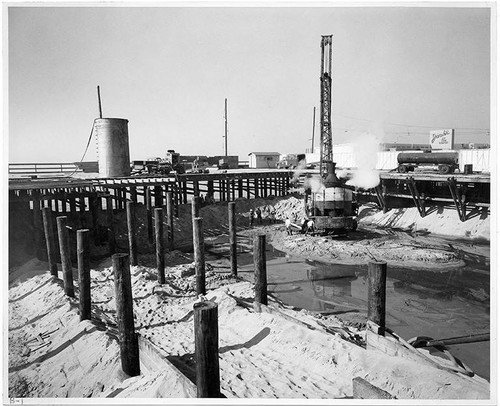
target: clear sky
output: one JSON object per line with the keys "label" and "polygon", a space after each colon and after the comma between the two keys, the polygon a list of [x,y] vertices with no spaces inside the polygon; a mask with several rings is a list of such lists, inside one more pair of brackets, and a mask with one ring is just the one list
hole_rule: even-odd
{"label": "clear sky", "polygon": [[[96,87],[100,84],[104,117],[128,118],[131,160],[164,155],[169,148],[186,155],[222,155],[224,150],[224,99],[228,98],[228,153],[245,160],[251,151],[303,152],[311,143],[313,106],[319,107],[320,35],[333,34],[333,68],[332,117],[334,143],[347,143],[356,132],[370,130],[389,142],[427,143],[430,129],[457,128],[456,142],[490,142],[490,8],[468,7],[246,7],[8,7],[9,162],[69,162],[81,160],[94,119],[99,116]],[[84,160],[96,160],[95,141]]]}

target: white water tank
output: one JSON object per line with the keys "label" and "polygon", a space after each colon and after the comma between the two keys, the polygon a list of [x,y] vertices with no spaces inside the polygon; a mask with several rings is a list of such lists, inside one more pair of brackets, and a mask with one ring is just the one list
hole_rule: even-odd
{"label": "white water tank", "polygon": [[130,160],[128,130],[128,120],[119,118],[100,118],[95,120],[94,129],[97,140],[97,151],[100,177],[123,177],[130,176]]}

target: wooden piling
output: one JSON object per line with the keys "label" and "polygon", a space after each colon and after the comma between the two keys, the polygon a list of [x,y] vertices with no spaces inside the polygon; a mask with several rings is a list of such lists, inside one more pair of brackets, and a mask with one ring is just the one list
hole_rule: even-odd
{"label": "wooden piling", "polygon": [[207,183],[207,196],[212,196],[210,197],[214,198],[214,181],[212,180],[208,180]]}
{"label": "wooden piling", "polygon": [[219,191],[220,197],[220,201],[226,201],[226,183],[224,179],[220,179],[219,182],[219,187],[220,193]]}
{"label": "wooden piling", "polygon": [[72,272],[71,256],[69,234],[67,226],[67,216],[59,216],[56,220],[57,224],[60,252],[62,267],[64,290],[66,295],[70,297],[74,297],[73,275]]}
{"label": "wooden piling", "polygon": [[239,198],[243,198],[244,197],[243,192],[243,180],[244,179],[240,178],[238,180],[238,196]]}
{"label": "wooden piling", "polygon": [[131,186],[130,189],[130,200],[135,203],[137,203],[137,188],[135,186]]}
{"label": "wooden piling", "polygon": [[197,396],[199,398],[216,398],[221,397],[220,388],[220,382],[218,336],[218,308],[216,303],[211,301],[198,302],[194,304],[195,351]]}
{"label": "wooden piling", "polygon": [[89,205],[92,221],[93,240],[95,245],[101,245],[101,241],[99,232],[98,228],[99,220],[98,215],[99,217],[99,213],[100,199],[95,191],[89,198]]}
{"label": "wooden piling", "polygon": [[174,215],[177,219],[179,216],[179,207],[182,203],[181,189],[180,188],[179,182],[175,183],[175,190],[173,196],[173,200],[174,204],[173,209],[174,207]]}
{"label": "wooden piling", "polygon": [[137,241],[136,230],[135,207],[135,203],[131,201],[127,201],[126,205],[127,217],[128,238],[129,242],[130,265],[134,266],[138,266],[137,251]]}
{"label": "wooden piling", "polygon": [[385,326],[385,316],[386,294],[386,285],[387,263],[383,261],[371,261],[368,265],[368,319],[379,326],[379,334],[384,336]]}
{"label": "wooden piling", "polygon": [[194,251],[195,267],[196,287],[197,295],[206,295],[205,278],[205,269],[204,246],[203,229],[202,222],[202,218],[198,217],[193,219],[193,239]]}
{"label": "wooden piling", "polygon": [[73,192],[72,190],[69,195],[70,217],[71,220],[75,222],[77,221],[77,220],[76,199],[74,190]]}
{"label": "wooden piling", "polygon": [[164,209],[165,211],[166,203],[167,193],[168,193],[171,187],[171,185],[167,183],[166,182],[163,186],[162,195],[162,206]]}
{"label": "wooden piling", "polygon": [[165,264],[164,249],[163,226],[163,208],[154,208],[154,215],[156,250],[156,258],[158,277],[158,281],[161,285],[165,283]]}
{"label": "wooden piling", "polygon": [[35,256],[40,260],[45,260],[45,253],[43,249],[43,224],[41,212],[40,190],[33,190],[32,194],[33,200],[33,222],[34,248]]}
{"label": "wooden piling", "polygon": [[172,192],[168,191],[167,194],[167,226],[168,246],[171,252],[174,248],[174,225],[173,216],[174,212],[173,203]]}
{"label": "wooden piling", "polygon": [[85,196],[83,195],[83,191],[80,191],[79,202],[79,223],[77,228],[86,228],[86,217],[85,213],[86,211],[86,207]]}
{"label": "wooden piling", "polygon": [[90,267],[90,246],[89,229],[83,229],[81,230],[77,230],[77,256],[78,266],[79,288],[79,300],[80,320],[91,320],[91,290]]}
{"label": "wooden piling", "polygon": [[54,232],[52,217],[52,212],[50,208],[44,207],[42,210],[43,223],[46,245],[49,270],[52,276],[58,277],[57,259],[56,246]]}
{"label": "wooden piling", "polygon": [[248,177],[246,180],[246,189],[247,199],[250,199],[251,197],[251,193],[250,180]]}
{"label": "wooden piling", "polygon": [[266,238],[265,234],[264,234],[254,236],[254,250],[253,254],[254,258],[255,282],[255,302],[266,305],[268,304],[267,295],[267,282],[266,259],[265,248],[266,250]]}
{"label": "wooden piling", "polygon": [[260,196],[259,191],[259,180],[258,178],[254,178],[254,197],[257,198]]}
{"label": "wooden piling", "polygon": [[237,249],[236,226],[236,211],[235,209],[236,203],[231,201],[228,205],[228,217],[229,235],[230,255],[231,273],[233,276],[237,276]]}
{"label": "wooden piling", "polygon": [[67,212],[67,205],[66,192],[64,188],[61,195],[62,198],[61,199],[62,208],[61,212],[62,214],[66,214]]}
{"label": "wooden piling", "polygon": [[116,244],[114,228],[114,221],[113,206],[112,195],[107,195],[106,198],[106,204],[107,226],[107,238],[109,249],[109,255],[113,255],[116,251]]}
{"label": "wooden piling", "polygon": [[145,195],[146,217],[146,221],[148,233],[148,240],[151,245],[153,241],[153,227],[152,216],[151,195],[151,190],[149,187],[145,186]]}
{"label": "wooden piling", "polygon": [[140,364],[139,355],[138,338],[135,332],[133,306],[133,302],[131,282],[129,256],[126,254],[113,254],[112,261],[114,276],[116,307],[116,313],[119,336],[120,352],[121,363],[123,371],[130,376],[135,376],[140,375]]}
{"label": "wooden piling", "polygon": [[182,181],[181,183],[182,187],[182,204],[187,204],[188,202],[187,187],[187,183],[186,181]]}
{"label": "wooden piling", "polygon": [[199,197],[195,196],[191,199],[192,219],[199,217],[200,207],[200,201]]}
{"label": "wooden piling", "polygon": [[126,209],[126,200],[127,202],[126,195],[126,189],[123,187],[122,187],[118,189],[119,195],[119,206],[120,210]]}
{"label": "wooden piling", "polygon": [[162,205],[162,189],[161,185],[158,185],[154,186],[154,206],[157,207],[161,207]]}

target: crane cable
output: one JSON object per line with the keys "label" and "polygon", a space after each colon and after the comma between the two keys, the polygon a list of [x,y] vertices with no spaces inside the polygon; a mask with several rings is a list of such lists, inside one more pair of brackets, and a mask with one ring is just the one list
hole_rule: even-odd
{"label": "crane cable", "polygon": [[95,122],[95,120],[92,125],[92,126],[87,144],[84,152],[80,160],[77,165],[75,163],[76,168],[72,173],[67,176],[71,176],[75,174],[78,170],[78,164],[80,164],[82,163],[84,158],[85,158],[87,152],[90,145],[90,144],[94,130]]}

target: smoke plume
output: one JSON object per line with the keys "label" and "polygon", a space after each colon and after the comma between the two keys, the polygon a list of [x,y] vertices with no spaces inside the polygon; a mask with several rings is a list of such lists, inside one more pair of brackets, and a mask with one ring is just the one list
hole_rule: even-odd
{"label": "smoke plume", "polygon": [[353,144],[353,151],[357,165],[357,169],[353,173],[352,178],[345,184],[364,189],[370,189],[376,187],[380,182],[379,175],[375,168],[376,168],[378,158],[377,154],[380,149],[380,139],[375,135],[369,132],[365,132],[354,138]]}

